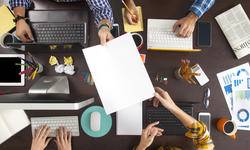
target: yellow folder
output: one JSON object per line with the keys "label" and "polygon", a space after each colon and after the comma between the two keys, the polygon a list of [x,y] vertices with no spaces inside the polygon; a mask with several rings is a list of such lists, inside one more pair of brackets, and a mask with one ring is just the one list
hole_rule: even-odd
{"label": "yellow folder", "polygon": [[140,18],[139,18],[140,20],[138,25],[130,25],[127,21],[124,14],[125,14],[125,8],[122,8],[123,23],[124,25],[124,32],[136,32],[143,31],[143,21],[142,14],[142,10],[140,6],[135,7],[137,8]]}
{"label": "yellow folder", "polygon": [[8,32],[15,27],[15,22],[14,24],[13,19],[15,19],[13,15],[7,7],[6,5],[2,5],[0,8],[0,35],[1,37],[4,33]]}

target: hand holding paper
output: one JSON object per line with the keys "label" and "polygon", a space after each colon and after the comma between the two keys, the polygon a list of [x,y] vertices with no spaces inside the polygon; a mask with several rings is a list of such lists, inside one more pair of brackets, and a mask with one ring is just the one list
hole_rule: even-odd
{"label": "hand holding paper", "polygon": [[139,53],[134,42],[131,34],[127,33],[107,43],[107,45],[103,46],[100,45],[88,48],[83,50],[88,66],[95,82],[96,87],[99,95],[103,104],[105,110],[107,114],[109,114],[125,108],[134,104],[141,102],[154,96],[154,89],[148,74],[144,65],[142,61]]}

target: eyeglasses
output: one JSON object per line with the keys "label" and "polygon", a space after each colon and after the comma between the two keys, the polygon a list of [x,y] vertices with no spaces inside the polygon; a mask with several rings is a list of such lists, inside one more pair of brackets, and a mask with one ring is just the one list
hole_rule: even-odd
{"label": "eyeglasses", "polygon": [[208,109],[209,103],[210,93],[210,89],[208,88],[206,88],[204,92],[203,103],[204,108],[207,109]]}

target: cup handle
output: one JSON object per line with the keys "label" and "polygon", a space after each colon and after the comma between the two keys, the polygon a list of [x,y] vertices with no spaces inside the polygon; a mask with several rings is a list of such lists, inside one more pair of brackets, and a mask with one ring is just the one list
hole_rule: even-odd
{"label": "cup handle", "polygon": [[236,135],[235,134],[233,135],[228,136],[232,139],[236,139]]}

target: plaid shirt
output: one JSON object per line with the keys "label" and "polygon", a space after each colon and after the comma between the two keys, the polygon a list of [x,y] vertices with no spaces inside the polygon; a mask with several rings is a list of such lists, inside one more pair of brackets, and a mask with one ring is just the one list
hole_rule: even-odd
{"label": "plaid shirt", "polygon": [[[93,13],[95,17],[95,24],[98,24],[101,20],[105,19],[110,20],[113,24],[113,14],[112,9],[108,1],[109,0],[86,0],[86,1],[89,6],[89,7]],[[32,0],[9,0],[10,5],[12,9],[17,6],[24,7],[27,9],[29,8],[32,2]],[[57,0],[57,2],[72,2],[76,0],[74,0]]]}
{"label": "plaid shirt", "polygon": [[189,10],[190,11],[191,11],[196,14],[199,18],[207,11],[211,8],[215,1],[216,0],[195,0],[195,1]]}

